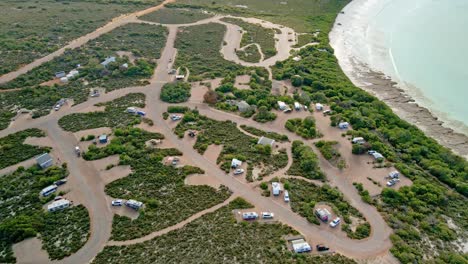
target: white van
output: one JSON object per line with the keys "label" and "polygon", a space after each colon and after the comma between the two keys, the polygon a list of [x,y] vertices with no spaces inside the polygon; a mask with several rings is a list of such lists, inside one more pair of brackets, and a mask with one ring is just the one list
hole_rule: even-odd
{"label": "white van", "polygon": [[284,200],[285,202],[289,202],[290,200],[288,191],[284,191]]}

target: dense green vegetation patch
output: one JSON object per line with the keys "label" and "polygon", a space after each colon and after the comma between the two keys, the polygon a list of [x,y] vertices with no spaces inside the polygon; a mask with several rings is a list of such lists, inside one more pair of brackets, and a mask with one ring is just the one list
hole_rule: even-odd
{"label": "dense green vegetation patch", "polygon": [[238,224],[233,215],[232,210],[253,207],[239,197],[228,205],[223,207],[212,213],[207,214],[181,228],[146,242],[129,246],[108,246],[97,256],[93,263],[99,264],[106,263],[124,263],[133,262],[145,264],[154,263],[277,263],[280,259],[282,263],[341,264],[356,263],[351,260],[339,255],[330,255],[314,256],[307,254],[294,254],[287,249],[284,236],[298,233],[291,228],[278,223],[266,224],[242,222]]}
{"label": "dense green vegetation patch", "polygon": [[[65,178],[68,174],[66,167],[51,167],[46,170],[42,170],[35,166],[26,169],[21,167],[12,173],[1,177],[2,183],[0,186],[0,253],[0,262],[14,262],[15,260],[11,250],[11,245],[27,238],[34,237],[37,233],[41,233],[44,242],[44,247],[52,258],[56,259],[60,259],[78,250],[86,241],[89,230],[89,218],[84,217],[85,213],[84,208],[79,209],[72,208],[70,212],[65,213],[67,216],[67,221],[61,217],[57,216],[52,216],[44,211],[43,206],[54,198],[55,193],[46,198],[39,197],[39,194],[42,189],[52,184],[57,180]],[[47,224],[58,220],[63,226],[51,226]],[[76,233],[79,239],[72,238],[68,237],[71,232]],[[79,217],[78,224],[71,220],[76,220]],[[54,245],[58,240],[60,243]],[[51,228],[57,229],[54,232]]]}
{"label": "dense green vegetation patch", "polygon": [[205,13],[199,10],[195,9],[188,9],[168,8],[164,8],[140,17],[140,19],[154,22],[164,24],[183,24],[192,23],[204,19],[208,18],[213,16],[213,15]]}
{"label": "dense green vegetation patch", "polygon": [[259,50],[257,46],[255,45],[249,45],[249,46],[245,48],[242,50],[236,50],[236,53],[239,58],[240,59],[246,62],[255,63],[259,62],[261,59],[261,55]]}
{"label": "dense green vegetation patch", "polygon": [[103,25],[107,22],[123,13],[128,13],[154,5],[162,1],[144,0],[104,0],[92,1],[88,0],[68,1],[42,0],[40,2],[33,0],[5,0],[0,2],[0,55],[0,76],[38,58],[45,56],[63,46],[69,41],[92,31]]}
{"label": "dense green vegetation patch", "polygon": [[96,104],[96,106],[105,106],[105,110],[101,111],[85,113],[74,113],[61,118],[58,123],[64,130],[68,131],[77,132],[77,131],[103,127],[125,127],[129,125],[137,124],[141,122],[141,116],[126,112],[128,107],[134,107],[143,108],[145,105],[145,95],[141,93],[130,93],[123,97],[121,97],[109,102]]}
{"label": "dense green vegetation patch", "polygon": [[106,186],[106,193],[112,197],[124,199],[134,199],[145,203],[144,209],[140,209],[140,214],[137,219],[133,220],[125,216],[115,215],[113,221],[112,240],[127,240],[141,237],[150,233],[176,224],[186,219],[192,215],[222,202],[230,196],[230,191],[224,186],[217,190],[206,185],[198,186],[185,185],[184,180],[189,174],[204,173],[200,168],[189,166],[177,167],[164,165],[162,161],[165,156],[183,155],[176,149],[167,149],[149,148],[145,146],[145,142],[151,139],[163,139],[162,134],[148,132],[135,128],[128,128],[124,129],[116,129],[114,133],[115,137],[108,146],[103,148],[91,147],[83,156],[86,160],[100,159],[111,155],[120,154],[120,165],[131,165],[132,172],[129,176],[115,181]]}
{"label": "dense green vegetation patch", "polygon": [[315,121],[313,117],[309,116],[303,119],[297,118],[287,120],[285,124],[285,126],[289,131],[294,132],[299,135],[306,139],[310,139],[315,138],[320,136],[320,134],[317,130],[315,126]]}
{"label": "dense green vegetation patch", "polygon": [[216,108],[226,111],[236,112],[238,107],[230,103],[233,101],[246,101],[251,106],[257,106],[257,112],[254,107],[248,111],[241,113],[241,116],[248,118],[252,116],[255,121],[263,123],[275,120],[276,118],[276,114],[269,111],[277,107],[277,101],[284,101],[291,105],[294,101],[292,97],[286,96],[276,96],[270,93],[272,84],[270,80],[268,80],[268,72],[260,68],[254,68],[252,69],[248,69],[243,73],[250,75],[249,89],[239,89],[235,87],[235,76],[229,75],[224,78],[220,86],[215,89],[216,92],[214,101],[208,103],[212,104],[216,103]]}
{"label": "dense green vegetation patch", "polygon": [[302,141],[296,141],[298,140],[292,142],[292,154],[293,162],[290,168],[288,169],[287,174],[292,175],[300,176],[311,179],[325,179],[325,175],[320,169],[318,163],[318,158],[310,146],[305,145]]}
{"label": "dense green vegetation patch", "polygon": [[223,145],[223,149],[220,154],[217,160],[217,164],[221,164],[221,168],[228,172],[233,158],[241,160],[253,165],[258,166],[263,165],[262,175],[266,175],[273,171],[277,170],[286,166],[288,160],[287,155],[284,151],[274,154],[271,146],[265,146],[257,144],[258,139],[249,136],[245,134],[237,128],[236,124],[231,121],[219,121],[213,120],[201,115],[195,110],[190,112],[186,112],[182,120],[175,129],[175,133],[182,138],[187,130],[195,130],[199,131],[194,147],[199,153],[203,154],[210,144]]}
{"label": "dense green vegetation patch", "polygon": [[84,246],[90,235],[90,221],[88,211],[83,205],[78,205],[78,206],[65,209],[61,211],[46,214],[44,218],[44,230],[41,231],[41,238],[43,242],[43,248],[46,249],[51,259],[61,259],[70,255],[77,251]]}
{"label": "dense green vegetation patch", "polygon": [[267,59],[277,54],[275,46],[275,31],[272,29],[265,28],[258,24],[254,24],[246,22],[241,19],[231,18],[223,18],[222,21],[233,24],[237,25],[243,29],[243,33],[240,46],[243,47],[255,43],[259,44],[264,55],[266,60]]}
{"label": "dense green vegetation patch", "polygon": [[24,140],[28,137],[44,137],[45,133],[38,129],[33,128],[21,131],[7,136],[0,139],[0,169],[10,166],[34,157],[45,152],[49,152],[49,148],[29,145],[27,144],[23,144]]}
{"label": "dense green vegetation patch", "polygon": [[346,167],[346,163],[337,149],[336,145],[339,143],[336,141],[329,141],[321,140],[319,141],[314,143],[315,145],[319,150],[323,156],[323,157],[329,161],[334,165],[340,167],[338,168],[342,169]]}
{"label": "dense green vegetation patch", "polygon": [[[295,179],[288,179],[284,185],[288,187],[291,198],[291,207],[293,211],[298,213],[302,216],[307,218],[308,221],[316,224],[320,224],[320,220],[315,216],[314,209],[317,203],[325,203],[331,206],[334,213],[342,218],[344,222],[341,225],[342,230],[347,233],[348,237],[356,239],[362,239],[368,237],[370,234],[370,227],[369,223],[365,222],[365,219],[359,211],[353,207],[345,200],[343,195],[337,188],[333,188],[326,184],[320,187],[306,181]],[[358,225],[355,232],[352,231],[350,225],[352,221],[351,217],[359,219],[364,223]]]}
{"label": "dense green vegetation patch", "polygon": [[289,141],[289,138],[285,135],[279,134],[275,132],[268,132],[258,129],[254,127],[243,125],[240,126],[240,127],[247,132],[254,135],[259,137],[264,136],[275,140],[281,142],[285,142]]}
{"label": "dense green vegetation patch", "polygon": [[191,85],[190,83],[182,82],[176,82],[172,83],[167,83],[163,85],[160,96],[160,99],[165,102],[173,103],[177,103],[186,102],[189,98],[191,95]]}
{"label": "dense green vegetation patch", "polygon": [[178,50],[177,58],[175,62],[175,67],[187,67],[190,72],[189,80],[192,81],[225,76],[230,73],[236,72],[243,67],[232,62],[228,61],[223,58],[220,51],[223,40],[224,34],[226,30],[225,26],[217,23],[210,23],[208,24],[186,27],[181,28],[181,32],[177,33],[177,38],[175,42],[175,46]]}

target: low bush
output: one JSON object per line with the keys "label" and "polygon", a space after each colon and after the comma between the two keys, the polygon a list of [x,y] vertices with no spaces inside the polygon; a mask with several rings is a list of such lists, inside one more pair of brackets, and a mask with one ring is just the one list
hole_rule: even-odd
{"label": "low bush", "polygon": [[318,159],[316,155],[313,151],[312,148],[306,145],[300,141],[293,141],[292,146],[292,154],[293,162],[291,166],[287,172],[287,174],[292,175],[300,176],[311,179],[325,179],[325,176],[318,165]]}
{"label": "low bush", "polygon": [[285,126],[289,131],[294,132],[299,135],[306,139],[310,139],[315,138],[320,136],[318,132],[315,127],[315,120],[311,117],[307,117],[303,119],[298,118],[286,120]]}
{"label": "low bush", "polygon": [[163,85],[160,96],[161,100],[165,102],[172,103],[177,103],[186,102],[189,98],[191,95],[191,87],[190,83],[182,82],[176,82],[172,83],[167,83]]}

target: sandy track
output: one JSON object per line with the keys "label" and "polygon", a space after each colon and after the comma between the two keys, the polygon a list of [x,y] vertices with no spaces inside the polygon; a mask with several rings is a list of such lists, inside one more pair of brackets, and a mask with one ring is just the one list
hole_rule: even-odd
{"label": "sandy track", "polygon": [[[304,218],[292,212],[280,202],[267,197],[262,197],[260,193],[237,178],[226,175],[215,163],[207,159],[195,151],[192,146],[181,140],[174,134],[169,123],[162,119],[161,113],[165,111],[168,104],[159,101],[160,90],[163,84],[171,80],[171,76],[167,75],[167,69],[170,65],[169,59],[174,58],[176,51],[173,45],[177,34],[177,26],[168,26],[169,32],[166,45],[159,61],[151,84],[145,87],[133,87],[115,91],[90,100],[65,111],[59,111],[44,117],[0,131],[0,136],[5,135],[31,127],[38,127],[47,131],[49,136],[56,144],[62,159],[69,164],[70,175],[70,185],[74,187],[80,197],[80,201],[88,208],[91,219],[91,236],[86,245],[75,254],[59,262],[64,263],[86,263],[93,259],[102,249],[110,237],[111,229],[112,212],[109,207],[104,191],[104,183],[100,177],[97,169],[90,163],[76,158],[72,148],[78,143],[73,134],[62,131],[57,124],[57,120],[64,115],[77,112],[98,102],[109,101],[131,92],[142,92],[146,94],[148,102],[158,102],[147,104],[147,114],[166,137],[165,141],[169,141],[192,160],[194,164],[213,176],[222,184],[228,186],[235,196],[241,196],[251,202],[260,210],[273,210],[277,219],[301,232],[312,244],[325,243],[334,250],[347,256],[359,259],[374,258],[378,256],[387,254],[391,244],[389,237],[391,230],[374,207],[364,203],[347,177],[351,171],[340,171],[319,155],[319,164],[326,173],[331,185],[337,186],[349,202],[365,216],[371,225],[373,230],[369,238],[358,241],[343,237],[319,228],[309,222]],[[216,120],[224,120],[229,119],[239,124],[243,124],[270,131],[288,135],[291,140],[301,140],[309,144],[309,142],[284,129],[284,121],[289,117],[303,114],[281,115],[276,122],[261,124],[235,115],[210,108],[206,105],[195,103],[185,103],[191,107],[198,107],[200,113]],[[197,214],[186,220],[173,227],[175,229],[195,219]],[[136,243],[150,238],[143,237],[134,241],[124,241],[121,243]],[[284,56],[284,51],[278,52],[278,56]],[[274,59],[270,58],[261,63],[269,61]],[[153,236],[161,235],[156,232]],[[317,149],[313,146],[314,150],[318,153]]]}
{"label": "sandy track", "polygon": [[176,0],[166,0],[159,5],[140,11],[128,14],[125,14],[115,18],[110,22],[103,26],[90,33],[71,41],[67,45],[44,57],[38,59],[14,71],[1,76],[0,77],[0,83],[5,83],[10,81],[14,79],[20,75],[26,73],[34,68],[39,66],[61,55],[68,49],[73,49],[81,46],[85,44],[89,41],[97,38],[102,35],[111,31],[116,28],[129,23],[135,22],[139,16],[142,16],[155,11],[162,8],[166,4],[174,2]]}
{"label": "sandy track", "polygon": [[143,237],[131,240],[123,241],[110,241],[106,244],[109,246],[122,246],[136,244],[144,242],[178,229],[182,228],[189,223],[199,218],[208,213],[214,212],[220,208],[227,205],[237,197],[232,194],[229,198],[222,203],[216,205],[208,209],[199,212],[191,216],[185,220],[180,222],[175,225],[169,227],[152,233]]}

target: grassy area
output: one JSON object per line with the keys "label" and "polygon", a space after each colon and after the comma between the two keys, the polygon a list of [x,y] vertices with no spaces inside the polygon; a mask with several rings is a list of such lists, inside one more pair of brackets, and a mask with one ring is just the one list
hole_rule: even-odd
{"label": "grassy area", "polygon": [[201,155],[205,152],[209,145],[214,144],[219,145],[223,145],[223,149],[220,154],[217,160],[217,164],[221,164],[221,168],[227,172],[229,171],[232,159],[235,158],[244,161],[255,166],[263,166],[261,175],[266,175],[287,165],[287,155],[284,151],[274,155],[272,148],[268,146],[257,145],[258,139],[250,137],[239,130],[236,124],[230,121],[218,121],[210,119],[204,116],[199,115],[197,111],[185,112],[183,120],[179,123],[175,129],[175,133],[180,137],[184,136],[185,131],[190,130],[194,130],[199,131],[194,147]]}
{"label": "grassy area", "polygon": [[45,133],[38,129],[33,128],[21,131],[7,136],[0,139],[0,169],[13,165],[34,157],[45,152],[49,152],[49,148],[29,145],[27,144],[23,144],[24,140],[28,137],[44,137]]}
{"label": "grassy area", "polygon": [[46,214],[44,218],[44,230],[41,231],[41,238],[43,242],[43,248],[46,249],[49,255],[50,259],[61,259],[70,255],[77,251],[84,246],[90,235],[90,221],[87,209],[82,205],[78,205],[78,206],[65,209],[66,210]]}
{"label": "grassy area", "polygon": [[341,169],[345,168],[346,164],[343,158],[341,158],[341,154],[337,151],[336,145],[339,143],[335,141],[329,141],[321,140],[319,141],[314,143],[315,145],[319,150],[323,156],[323,157],[329,161],[335,166],[339,167]]}
{"label": "grassy area", "polygon": [[74,113],[61,118],[58,123],[64,130],[68,131],[77,132],[77,131],[103,127],[126,127],[126,126],[140,123],[142,118],[138,115],[127,113],[126,109],[129,107],[134,107],[143,108],[145,105],[145,95],[141,93],[132,93],[122,97],[121,97],[109,102],[96,104],[96,106],[105,106],[105,110],[103,111],[84,113]]}
{"label": "grassy area", "polygon": [[258,129],[254,127],[243,125],[239,126],[245,131],[256,136],[260,136],[258,137],[264,136],[275,140],[281,142],[285,142],[289,141],[289,138],[285,135],[279,134],[275,132],[268,132]]}
{"label": "grassy area", "polygon": [[315,120],[310,116],[303,119],[297,118],[287,120],[285,124],[285,126],[289,131],[294,132],[299,135],[306,139],[312,139],[318,137],[320,137],[320,133],[317,130],[315,126]]}
{"label": "grassy area", "polygon": [[[290,27],[299,32],[312,32],[319,30],[324,33],[322,37],[326,38],[337,13],[350,1],[348,0],[315,1],[303,0],[290,0],[286,2],[281,0],[266,1],[258,0],[233,0],[228,3],[221,1],[201,0],[181,0],[170,6],[185,7],[202,8],[209,11],[243,17],[255,17]],[[242,6],[248,6],[244,9]]]}
{"label": "grassy area", "polygon": [[133,262],[145,264],[150,263],[278,263],[280,259],[281,263],[342,264],[350,264],[356,262],[339,255],[330,255],[314,256],[306,254],[301,255],[293,253],[287,250],[284,235],[298,233],[290,227],[278,223],[268,224],[251,223],[245,222],[239,223],[235,220],[231,210],[248,208],[252,206],[238,197],[228,205],[212,213],[207,214],[181,228],[140,244],[128,246],[114,246],[106,247],[96,258],[93,263],[97,264],[108,263],[126,263]]}
{"label": "grassy area", "polygon": [[185,102],[190,98],[191,94],[191,83],[181,82],[177,82],[164,84],[161,91],[160,98],[162,101],[172,103],[178,103]]}
{"label": "grassy area", "polygon": [[[368,237],[370,234],[370,225],[365,220],[359,211],[350,205],[344,198],[342,193],[337,188],[333,188],[328,185],[324,185],[320,187],[306,181],[295,179],[285,180],[285,185],[289,191],[291,199],[291,207],[293,211],[298,213],[312,223],[316,224],[320,224],[320,221],[314,213],[314,209],[317,203],[324,203],[331,206],[335,214],[342,218],[344,222],[341,226],[342,230],[347,233],[348,237],[356,239],[362,239]],[[352,232],[350,225],[352,222],[352,218],[358,219],[363,222],[357,226],[356,231]]]}
{"label": "grassy area", "polygon": [[265,28],[258,24],[254,24],[246,22],[240,19],[232,18],[224,18],[220,20],[228,23],[237,25],[243,29],[243,33],[240,46],[244,47],[247,45],[255,43],[259,44],[264,55],[266,60],[267,59],[277,54],[275,46],[275,31],[272,29]]}
{"label": "grassy area", "polygon": [[202,25],[181,28],[182,32],[179,32],[176,39],[175,46],[178,50],[177,58],[175,62],[175,67],[187,67],[190,72],[189,80],[192,81],[225,76],[228,74],[235,73],[243,67],[232,62],[228,61],[223,58],[220,52],[224,34],[226,30],[225,26],[217,23],[211,23]]}
{"label": "grassy area", "polygon": [[16,69],[21,65],[26,64],[37,58],[45,56],[63,46],[69,41],[92,31],[105,24],[113,18],[122,14],[144,9],[163,1],[143,0],[103,0],[91,1],[87,0],[69,1],[41,0],[40,2],[33,0],[5,0],[0,2],[0,55],[0,75]]}
{"label": "grassy area", "polygon": [[164,24],[186,24],[191,23],[208,18],[213,16],[213,15],[205,13],[199,10],[195,9],[188,9],[168,8],[164,8],[148,14],[144,16],[140,17],[140,19],[154,22]]}
{"label": "grassy area", "polygon": [[300,176],[311,179],[325,179],[325,175],[320,169],[318,163],[318,159],[316,155],[313,151],[312,148],[306,145],[301,141],[293,141],[292,146],[292,154],[293,162],[290,168],[288,169],[287,174],[291,175]]}
{"label": "grassy area", "polygon": [[[39,193],[43,188],[69,175],[65,167],[52,167],[46,170],[41,170],[36,165],[27,169],[21,167],[13,173],[2,176],[2,183],[0,186],[0,235],[0,263],[10,263],[15,261],[14,257],[11,250],[11,245],[27,238],[34,237],[38,233],[46,232],[47,228],[51,228],[45,226],[47,215],[42,207],[54,198],[54,194],[46,198],[39,197]],[[67,252],[73,252],[77,250],[77,247],[74,247]],[[60,236],[60,240],[67,238]],[[50,250],[48,254],[53,254]]]}
{"label": "grassy area", "polygon": [[297,43],[294,47],[298,48],[302,47],[307,44],[315,42],[317,42],[318,39],[313,34],[305,33],[306,34],[301,34],[297,35],[298,42]]}
{"label": "grassy area", "polygon": [[261,59],[261,55],[259,50],[257,46],[255,45],[251,45],[242,50],[236,50],[236,53],[239,58],[240,59],[246,62],[256,63],[260,61]]}
{"label": "grassy area", "polygon": [[114,215],[112,235],[112,240],[126,240],[141,237],[150,233],[176,224],[198,212],[211,207],[222,202],[230,196],[229,190],[224,186],[218,190],[205,185],[199,186],[191,186],[183,184],[187,175],[199,173],[204,173],[201,169],[190,166],[177,167],[164,165],[162,161],[165,156],[183,155],[180,151],[173,149],[161,149],[147,148],[144,143],[150,139],[162,139],[163,135],[156,133],[152,133],[136,128],[114,130],[115,137],[108,146],[102,148],[92,147],[82,156],[88,160],[100,159],[111,155],[120,154],[120,165],[131,165],[132,172],[129,176],[115,181],[106,186],[106,193],[112,197],[126,199],[133,199],[144,202],[145,208],[141,210],[137,219],[133,220],[125,216]]}

